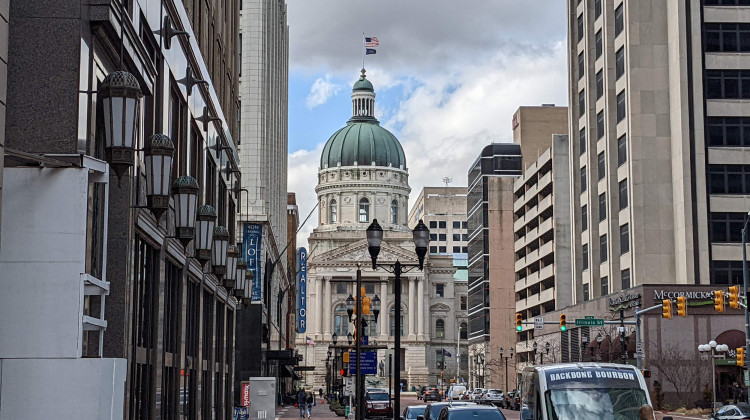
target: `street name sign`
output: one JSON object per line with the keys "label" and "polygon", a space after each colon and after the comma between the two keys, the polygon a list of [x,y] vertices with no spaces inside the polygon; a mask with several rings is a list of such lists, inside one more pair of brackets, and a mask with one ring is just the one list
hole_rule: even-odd
{"label": "street name sign", "polygon": [[534,320],[534,328],[535,330],[539,329],[543,329],[544,323],[544,318],[542,317],[535,317]]}
{"label": "street name sign", "polygon": [[[362,355],[360,362],[362,373],[366,375],[377,375],[377,350],[363,350]],[[357,374],[356,367],[356,351],[351,350],[350,355],[349,370],[351,375]]]}
{"label": "street name sign", "polygon": [[604,319],[586,318],[584,319],[575,319],[575,325],[578,326],[604,326]]}

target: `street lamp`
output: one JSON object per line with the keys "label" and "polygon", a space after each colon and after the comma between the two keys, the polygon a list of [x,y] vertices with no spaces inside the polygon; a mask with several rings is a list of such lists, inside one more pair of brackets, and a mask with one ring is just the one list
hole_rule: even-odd
{"label": "street lamp", "polygon": [[349,322],[352,322],[352,316],[354,311],[355,301],[352,295],[350,294],[347,298],[345,302],[347,311],[349,318]]}
{"label": "street lamp", "polygon": [[334,347],[336,346],[337,342],[338,336],[336,332],[334,332],[332,336],[332,340]]}
{"label": "street lamp", "polygon": [[226,289],[232,289],[236,287],[237,279],[237,260],[239,259],[240,253],[237,247],[233,245],[229,245],[227,248],[227,266],[223,284]]}
{"label": "street lamp", "polygon": [[[400,383],[401,349],[401,274],[415,268],[423,271],[425,258],[429,241],[429,230],[421,219],[412,232],[418,264],[403,264],[398,260],[393,264],[378,264],[377,259],[383,238],[383,229],[378,223],[376,218],[365,231],[368,243],[368,250],[371,257],[373,271],[380,267],[395,275],[394,303],[395,307],[394,361],[396,368],[394,373],[395,379],[394,408],[393,412],[394,420],[398,420],[401,414],[400,405],[401,381]],[[357,373],[359,378],[359,371],[360,352],[357,348]],[[361,278],[358,270],[358,282],[357,289],[359,294]],[[358,407],[363,407],[364,403],[359,402]],[[361,410],[357,410],[359,418]],[[357,394],[363,396],[363,391]],[[359,339],[356,343],[359,347]],[[361,316],[360,311],[357,316]]]}
{"label": "street lamp", "polygon": [[147,140],[144,152],[144,160],[146,172],[146,185],[147,207],[149,207],[158,221],[161,216],[169,207],[169,189],[174,151],[174,145],[170,138],[163,134],[154,134]]}
{"label": "street lamp", "polygon": [[510,346],[510,351],[509,349],[510,355],[508,356],[504,356],[504,351],[503,347],[500,347],[499,352],[502,361],[503,359],[505,363],[505,385],[506,393],[508,390],[509,385],[508,380],[508,359],[512,358],[514,354],[514,348]]}
{"label": "street lamp", "polygon": [[247,280],[246,273],[253,273],[247,270],[247,265],[244,259],[239,258],[236,262],[236,284],[234,290],[234,296],[239,299],[242,299],[246,297],[245,295],[246,287],[245,287]]}
{"label": "street lamp", "polygon": [[230,237],[229,231],[224,226],[216,226],[214,229],[213,238],[212,257],[213,273],[219,278],[223,277],[227,272],[227,250]]}
{"label": "street lamp", "polygon": [[715,358],[724,357],[724,355],[717,356],[716,353],[724,353],[729,351],[728,345],[723,344],[719,345],[716,341],[712,340],[707,344],[702,344],[697,347],[703,360],[711,360],[712,374],[713,396],[712,403],[712,417],[715,412],[716,400],[716,386],[715,363]]}
{"label": "street lamp", "polygon": [[538,345],[536,341],[534,341],[532,346],[533,352],[533,361],[532,365],[535,364],[536,364],[536,357],[537,353]]}
{"label": "street lamp", "polygon": [[544,348],[545,346],[545,353],[540,353],[541,363],[539,364],[543,365],[544,363],[544,354],[550,355],[549,354],[551,346],[549,342],[546,342]]}
{"label": "street lamp", "polygon": [[140,102],[143,95],[138,81],[134,75],[125,71],[116,71],[107,75],[99,86],[98,97],[102,104],[104,124],[105,150],[105,159],[114,170],[119,180],[126,170],[134,165],[135,139],[140,131]]}
{"label": "street lamp", "polygon": [[353,336],[351,332],[350,331],[347,335],[347,340],[350,347],[353,341]]}
{"label": "street lamp", "polygon": [[175,236],[181,242],[184,247],[195,238],[196,214],[199,186],[195,178],[188,176],[181,176],[175,180],[172,186],[172,190],[175,209],[175,217],[174,221],[175,227]]}
{"label": "street lamp", "polygon": [[379,315],[381,308],[381,299],[377,296],[379,295],[375,295],[371,302],[371,308],[373,312],[375,318],[375,322],[377,322],[379,317]]}
{"label": "street lamp", "polygon": [[205,205],[198,208],[197,221],[195,232],[195,240],[194,248],[195,258],[199,260],[203,265],[211,259],[211,251],[213,243],[213,237],[217,216],[216,210],[211,205]]}
{"label": "street lamp", "polygon": [[483,353],[478,354],[478,363],[480,380],[481,384],[480,387],[484,387],[485,382],[484,373],[484,368],[485,358]]}

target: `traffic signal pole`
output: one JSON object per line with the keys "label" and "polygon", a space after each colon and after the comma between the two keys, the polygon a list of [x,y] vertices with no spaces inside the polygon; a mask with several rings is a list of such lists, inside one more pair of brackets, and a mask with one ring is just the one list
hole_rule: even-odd
{"label": "traffic signal pole", "polygon": [[363,376],[361,369],[361,344],[363,333],[363,322],[361,289],[362,285],[361,274],[361,270],[358,266],[356,273],[356,303],[355,330],[356,328],[355,341],[356,357],[355,364],[356,368],[355,385],[356,407],[356,420],[363,420],[365,408],[364,402],[364,391],[363,382],[359,379]]}
{"label": "traffic signal pole", "polygon": [[[748,277],[747,250],[746,251],[747,243],[747,233],[748,219],[747,217],[741,232],[742,240],[742,250],[743,272],[743,295],[745,299],[745,306],[744,310],[745,320],[745,332],[746,336],[745,347],[746,351],[750,349],[750,312],[748,312],[748,289]],[[745,381],[746,385],[747,371],[743,371]]]}

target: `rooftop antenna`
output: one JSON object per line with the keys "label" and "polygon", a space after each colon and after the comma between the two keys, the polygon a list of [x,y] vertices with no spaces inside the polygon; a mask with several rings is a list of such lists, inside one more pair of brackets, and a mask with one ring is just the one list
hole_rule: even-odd
{"label": "rooftop antenna", "polygon": [[442,178],[443,183],[448,187],[451,182],[453,181],[451,177],[447,177],[447,176]]}

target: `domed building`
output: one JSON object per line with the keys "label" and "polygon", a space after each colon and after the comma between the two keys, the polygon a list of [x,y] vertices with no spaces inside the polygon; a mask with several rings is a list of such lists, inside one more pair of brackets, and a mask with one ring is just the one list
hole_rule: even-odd
{"label": "domed building", "polygon": [[[343,127],[331,135],[322,151],[316,189],[320,222],[308,239],[307,294],[307,330],[297,336],[297,349],[304,357],[304,364],[315,368],[304,377],[307,388],[328,390],[341,379],[336,375],[341,367],[341,358],[327,356],[335,334],[339,346],[347,343],[347,334],[354,331],[354,325],[350,323],[346,308],[346,297],[356,296],[355,283],[358,266],[362,271],[362,282],[367,296],[373,298],[377,295],[381,301],[381,311],[376,322],[374,314],[365,315],[365,330],[369,343],[384,347],[378,350],[378,375],[366,377],[368,386],[387,386],[389,358],[393,356],[394,338],[396,331],[394,296],[394,275],[381,269],[372,270],[365,231],[375,218],[385,231],[378,262],[384,264],[417,262],[411,230],[408,225],[409,175],[405,153],[398,139],[375,119],[375,92],[363,69],[352,90],[352,116]],[[402,381],[407,387],[437,384],[442,371],[447,379],[456,375],[468,376],[468,372],[456,372],[455,354],[456,344],[458,299],[454,306],[453,261],[451,256],[431,255],[425,263],[424,271],[415,270],[402,274],[401,359]],[[315,345],[306,345],[308,337],[314,341]],[[445,357],[447,353],[453,354],[453,361]]]}

